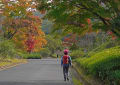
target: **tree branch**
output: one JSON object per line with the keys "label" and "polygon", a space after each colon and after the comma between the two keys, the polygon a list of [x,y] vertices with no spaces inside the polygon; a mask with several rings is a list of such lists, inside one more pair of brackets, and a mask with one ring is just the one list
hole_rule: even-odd
{"label": "tree branch", "polygon": [[81,6],[83,10],[84,9],[90,12],[97,17],[106,25],[108,25],[108,23],[110,22],[106,21],[106,19],[101,16],[96,12],[94,12],[90,9],[86,7],[86,6],[81,3],[79,4],[75,4],[75,6],[81,8]]}

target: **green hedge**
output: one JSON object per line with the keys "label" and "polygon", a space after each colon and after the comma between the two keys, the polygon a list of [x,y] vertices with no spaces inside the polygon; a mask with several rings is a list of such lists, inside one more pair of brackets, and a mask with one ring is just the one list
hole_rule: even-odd
{"label": "green hedge", "polygon": [[78,64],[80,64],[86,71],[87,72],[89,73],[87,74],[91,74],[101,79],[102,80],[114,81],[112,82],[116,81],[120,81],[119,78],[120,80],[120,46],[118,47],[116,47],[104,50],[93,55],[94,56],[84,58],[80,58],[76,60]]}
{"label": "green hedge", "polygon": [[24,53],[23,58],[28,59],[41,59],[42,58],[40,54],[41,53],[32,53],[30,54],[25,54]]}
{"label": "green hedge", "polygon": [[72,58],[73,59],[80,57],[83,57],[84,56],[84,52],[79,49],[80,50],[75,50],[71,52],[73,53],[70,53],[70,55]]}
{"label": "green hedge", "polygon": [[50,51],[48,48],[44,48],[39,52],[42,57],[50,57],[51,52]]}
{"label": "green hedge", "polygon": [[97,47],[86,54],[85,56],[89,57],[97,53],[98,52],[99,52],[105,49],[110,48],[115,46],[115,43],[113,41],[109,41]]}

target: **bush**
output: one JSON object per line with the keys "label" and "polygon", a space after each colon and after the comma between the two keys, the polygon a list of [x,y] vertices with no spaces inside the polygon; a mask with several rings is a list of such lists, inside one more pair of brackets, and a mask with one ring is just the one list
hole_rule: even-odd
{"label": "bush", "polygon": [[41,59],[42,58],[40,54],[41,53],[32,53],[30,54],[25,54],[24,53],[23,58],[28,59]]}
{"label": "bush", "polygon": [[[56,53],[52,54],[51,58],[52,57],[53,58],[57,58],[57,54]],[[58,59],[59,58],[62,56],[58,55]]]}
{"label": "bush", "polygon": [[0,55],[5,58],[8,57],[16,57],[17,53],[16,49],[15,48],[14,43],[9,40],[1,40],[0,43]]}
{"label": "bush", "polygon": [[89,57],[93,55],[96,54],[96,53],[108,48],[114,47],[115,46],[115,42],[111,41],[107,42],[97,47],[91,51],[86,54],[86,55],[84,56]]}
{"label": "bush", "polygon": [[88,58],[80,58],[77,60],[77,64],[78,62],[85,70],[86,68],[88,73],[93,75],[96,76],[102,80],[115,81],[120,79],[120,47],[115,47],[113,48],[107,49],[97,53],[92,56]]}
{"label": "bush", "polygon": [[80,57],[83,57],[84,56],[84,52],[80,50],[74,50],[74,52],[73,50],[71,54],[70,52],[70,55],[72,58],[73,59]]}
{"label": "bush", "polygon": [[48,48],[44,48],[40,51],[40,55],[43,57],[50,57],[51,52],[50,51]]}

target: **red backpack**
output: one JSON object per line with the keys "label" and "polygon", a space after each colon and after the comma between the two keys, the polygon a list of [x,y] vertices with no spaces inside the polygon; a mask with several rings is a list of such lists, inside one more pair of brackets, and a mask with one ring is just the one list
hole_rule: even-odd
{"label": "red backpack", "polygon": [[68,64],[69,62],[69,56],[68,55],[64,55],[63,58],[63,64]]}

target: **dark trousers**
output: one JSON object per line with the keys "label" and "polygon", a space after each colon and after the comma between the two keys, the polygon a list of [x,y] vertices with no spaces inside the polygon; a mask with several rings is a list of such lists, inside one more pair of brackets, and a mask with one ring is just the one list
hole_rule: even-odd
{"label": "dark trousers", "polygon": [[64,67],[63,65],[63,72],[64,78],[66,81],[66,77],[67,79],[68,77],[69,65],[65,65]]}

